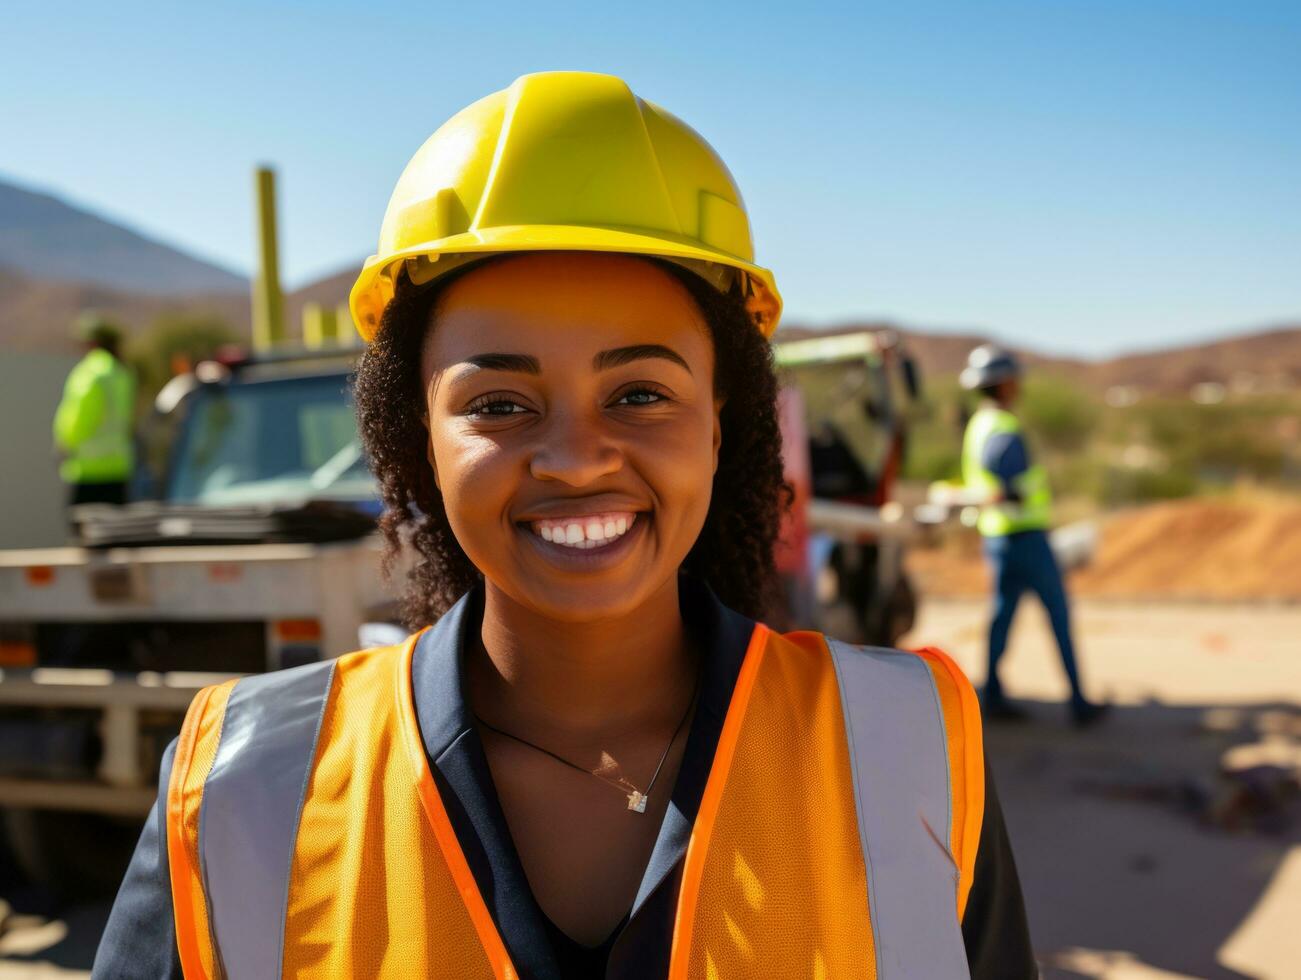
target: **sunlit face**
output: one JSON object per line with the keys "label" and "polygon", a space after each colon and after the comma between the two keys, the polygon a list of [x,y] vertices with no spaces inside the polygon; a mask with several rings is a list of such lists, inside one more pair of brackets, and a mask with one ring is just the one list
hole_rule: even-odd
{"label": "sunlit face", "polygon": [[705,522],[720,441],[719,408],[713,393],[713,347],[702,313],[676,279],[647,261],[621,255],[559,252],[520,255],[470,271],[446,289],[434,313],[422,355],[431,460],[453,532],[465,552],[490,582],[520,604],[559,621],[590,621],[632,613],[676,574]]}

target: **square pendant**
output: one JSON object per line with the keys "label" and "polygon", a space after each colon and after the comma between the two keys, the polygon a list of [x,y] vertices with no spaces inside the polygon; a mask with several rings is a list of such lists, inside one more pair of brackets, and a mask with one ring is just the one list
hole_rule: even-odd
{"label": "square pendant", "polygon": [[647,807],[648,797],[640,792],[634,791],[628,794],[628,801],[627,808],[638,813],[644,813]]}

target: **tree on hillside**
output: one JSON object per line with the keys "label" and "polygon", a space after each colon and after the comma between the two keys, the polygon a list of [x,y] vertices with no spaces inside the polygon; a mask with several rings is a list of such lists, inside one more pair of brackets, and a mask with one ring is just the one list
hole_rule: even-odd
{"label": "tree on hillside", "polygon": [[148,330],[130,342],[129,357],[137,373],[141,397],[147,405],[170,378],[193,367],[198,361],[211,357],[221,348],[239,342],[239,334],[223,319],[215,314],[166,314],[155,320]]}

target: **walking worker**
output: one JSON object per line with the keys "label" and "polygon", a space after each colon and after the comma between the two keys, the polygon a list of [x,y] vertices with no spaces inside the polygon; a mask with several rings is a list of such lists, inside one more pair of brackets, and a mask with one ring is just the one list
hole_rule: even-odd
{"label": "walking worker", "polygon": [[1026,718],[1024,710],[1005,697],[998,674],[998,664],[1005,650],[1011,623],[1021,596],[1028,589],[1036,593],[1046,608],[1070,688],[1070,710],[1075,723],[1086,726],[1100,719],[1106,708],[1088,701],[1082,691],[1072,637],[1067,592],[1046,532],[1051,524],[1051,493],[1044,467],[1033,462],[1013,408],[1020,394],[1021,364],[1012,353],[989,343],[973,349],[959,380],[964,389],[978,392],[982,401],[965,428],[962,453],[962,472],[965,488],[982,500],[977,525],[992,572],[995,602],[989,630],[987,678],[982,700],[986,718],[1017,721]]}
{"label": "walking worker", "polygon": [[379,239],[352,292],[353,315],[367,344],[355,386],[360,427],[386,509],[380,524],[392,556],[404,540],[417,552],[406,601],[412,625],[431,625],[399,645],[219,685],[199,694],[163,767],[160,797],[119,894],[96,961],[94,977],[429,977],[454,978],[1035,977],[1013,859],[983,759],[978,707],[969,684],[945,654],[855,648],[814,633],[777,634],[758,622],[773,588],[772,550],[785,501],[770,337],[781,309],[772,273],[754,264],[748,218],[732,176],[698,133],[609,75],[550,73],[526,76],[455,115],[416,154],[396,185]]}
{"label": "walking worker", "polygon": [[127,485],[133,470],[133,412],[136,388],[133,373],[118,359],[122,333],[116,325],[96,312],[85,312],[77,321],[76,330],[87,351],[69,374],[53,425],[55,447],[62,455],[61,476],[69,486],[69,504],[99,503],[124,504],[127,498]]}

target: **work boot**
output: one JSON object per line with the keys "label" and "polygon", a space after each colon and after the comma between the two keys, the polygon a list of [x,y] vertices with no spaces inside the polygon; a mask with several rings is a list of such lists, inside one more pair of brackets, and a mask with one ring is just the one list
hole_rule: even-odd
{"label": "work boot", "polygon": [[1084,701],[1071,704],[1072,721],[1075,727],[1080,728],[1090,727],[1102,721],[1110,712],[1112,706],[1108,703],[1098,703]]}

